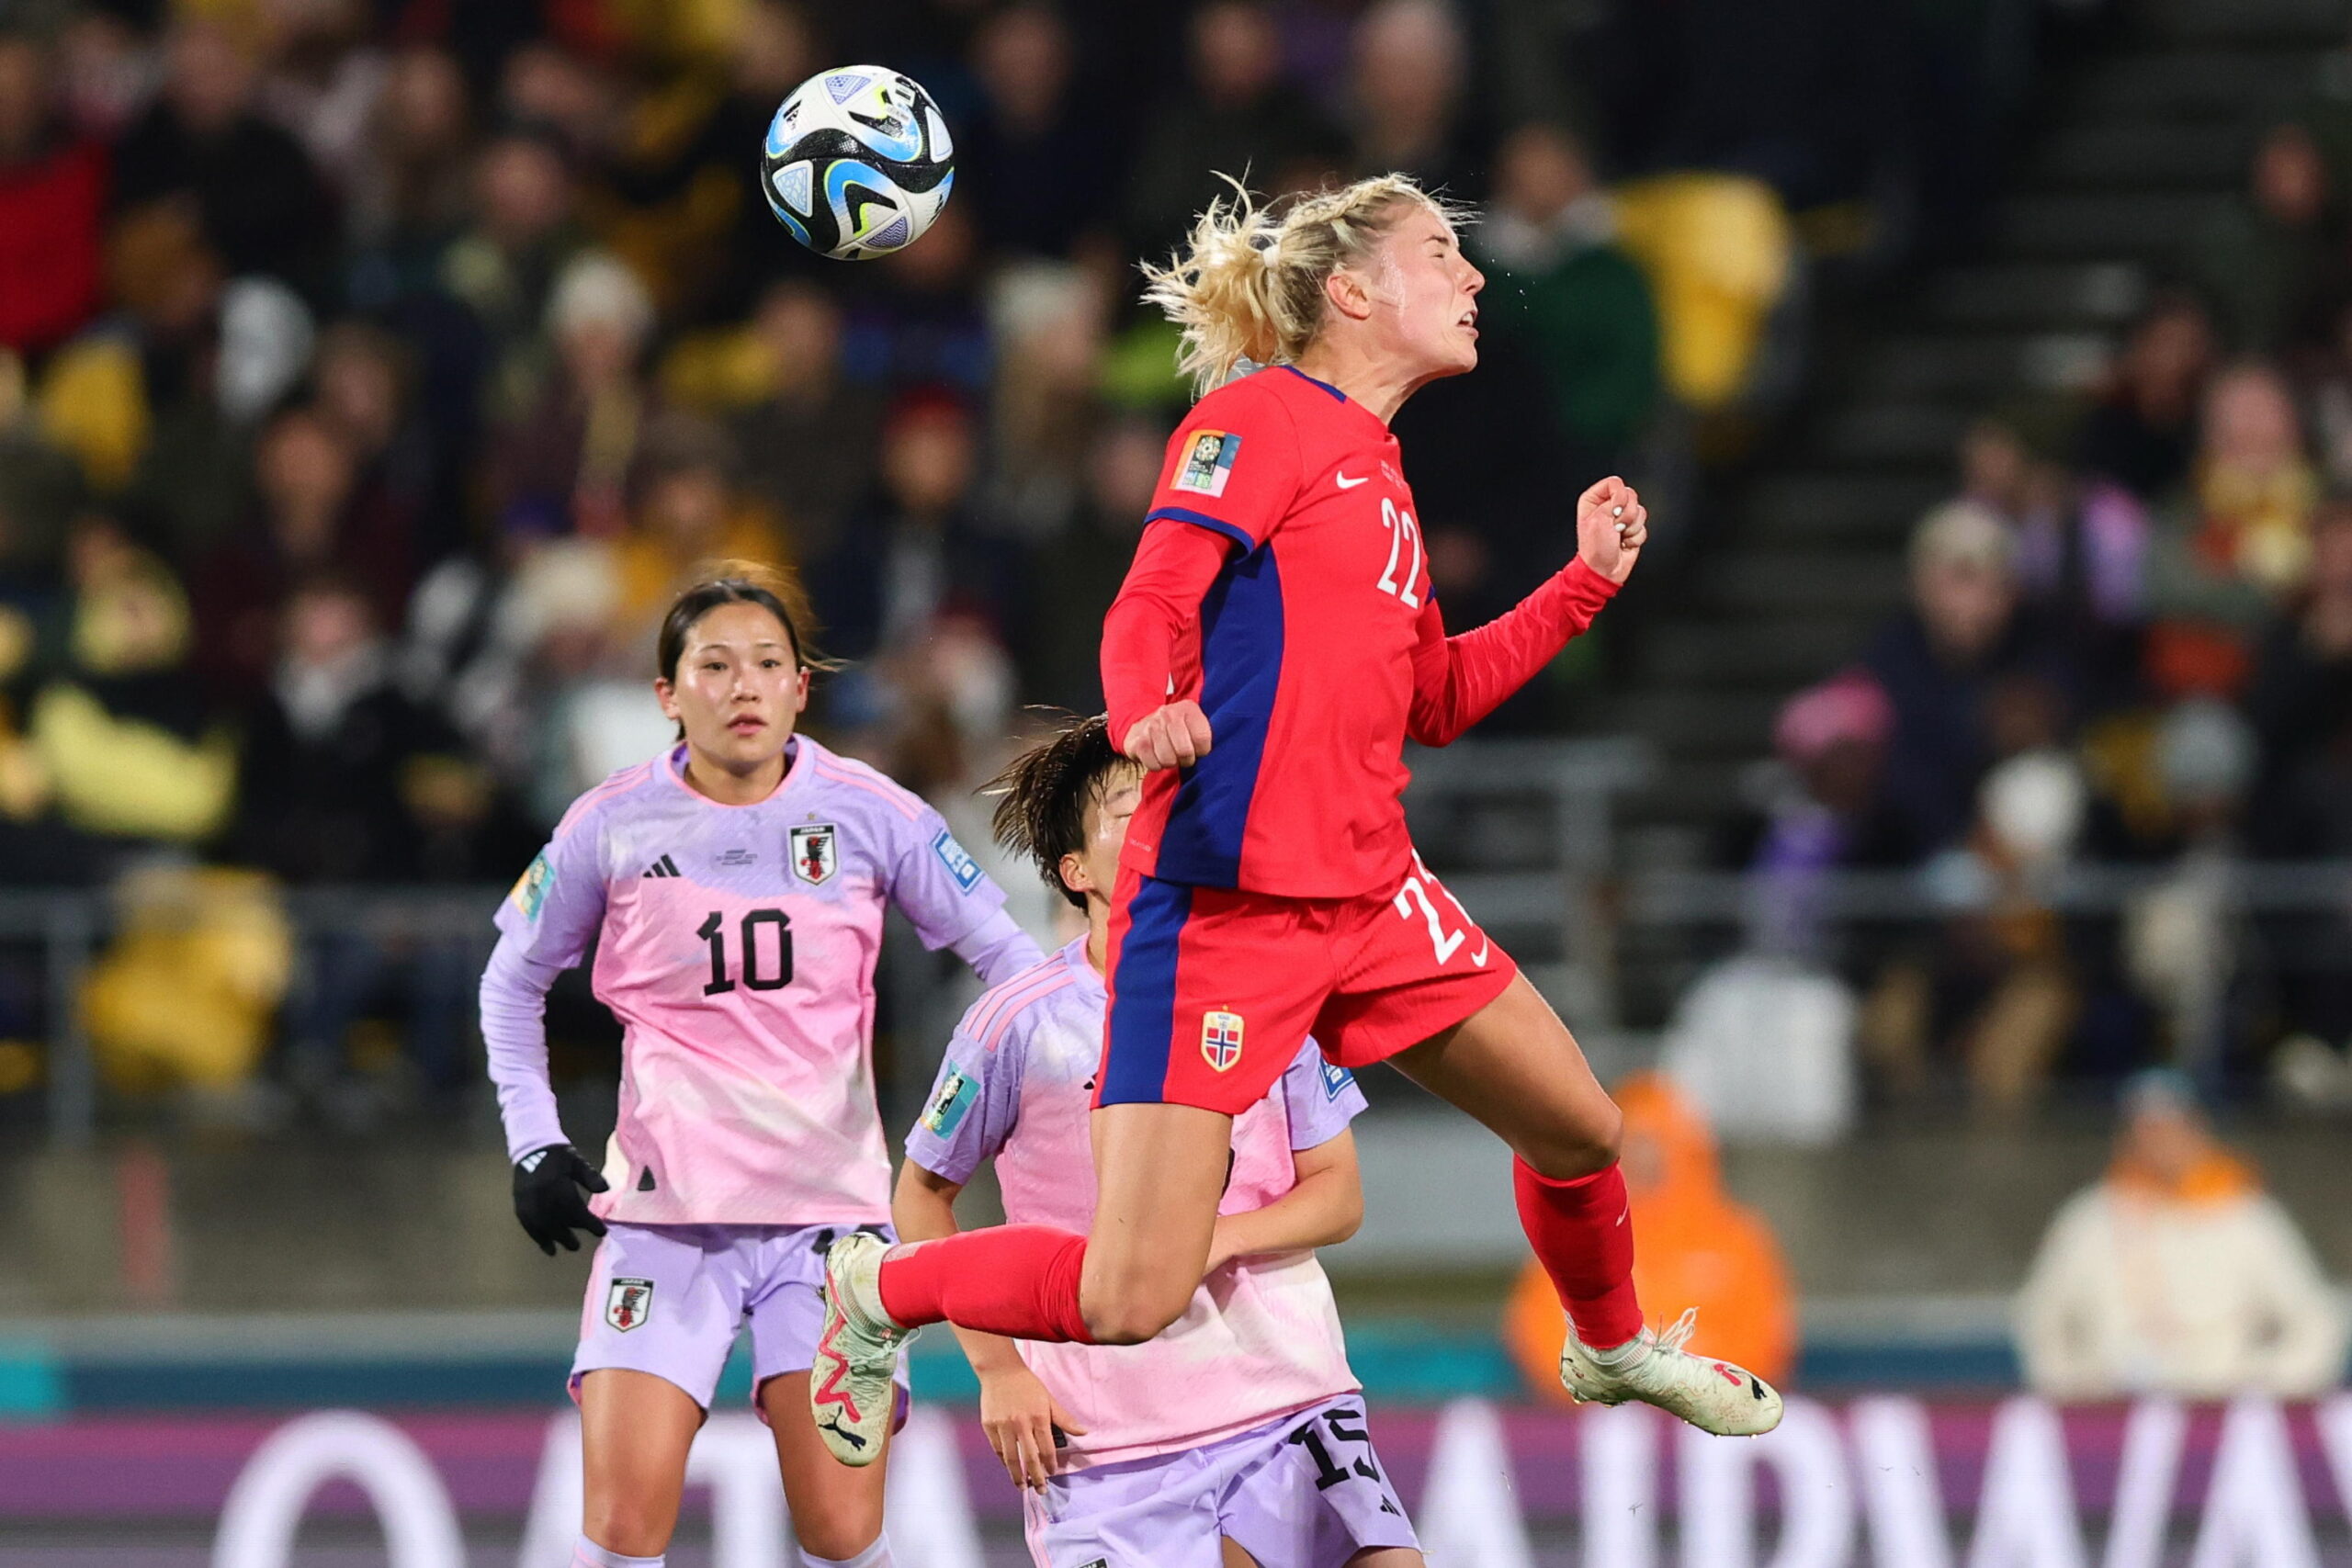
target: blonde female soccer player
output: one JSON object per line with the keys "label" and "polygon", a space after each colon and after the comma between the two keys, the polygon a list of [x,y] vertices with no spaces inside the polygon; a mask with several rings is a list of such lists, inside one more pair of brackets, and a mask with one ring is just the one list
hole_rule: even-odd
{"label": "blonde female soccer player", "polygon": [[[1148,269],[1150,297],[1184,328],[1186,366],[1208,391],[1174,435],[1138,552],[1103,627],[1102,672],[1113,733],[1147,774],[1114,897],[1104,1052],[1095,1098],[1099,1196],[1090,1233],[1041,1225],[998,1227],[895,1252],[870,1237],[831,1255],[826,1357],[839,1359],[844,1388],[871,1402],[906,1331],[937,1320],[1020,1337],[1125,1345],[1150,1338],[1183,1313],[1212,1247],[1234,1118],[1264,1096],[1311,1032],[1329,1059],[1349,1068],[1384,1060],[1487,1125],[1512,1150],[1519,1216],[1570,1319],[1562,1377],[1581,1398],[1655,1404],[1711,1433],[1760,1433],[1778,1423],[1781,1401],[1761,1380],[1647,1330],[1631,1280],[1634,1244],[1616,1157],[1621,1118],[1556,1015],[1417,858],[1401,806],[1404,741],[1450,742],[1543,667],[1598,614],[1635,566],[1647,534],[1639,497],[1612,477],[1576,499],[1577,556],[1517,607],[1487,626],[1449,637],[1439,615],[1391,418],[1417,389],[1476,365],[1479,272],[1462,253],[1448,212],[1407,180],[1392,175],[1263,210],[1244,196],[1213,205],[1170,267]],[[834,1457],[855,1464],[865,1450],[835,1440]]]}
{"label": "blonde female soccer player", "polygon": [[[1037,1568],[1218,1568],[1222,1560],[1275,1568],[1420,1568],[1416,1535],[1374,1451],[1329,1283],[1311,1249],[1347,1239],[1363,1215],[1351,1122],[1364,1101],[1348,1071],[1324,1062],[1311,1042],[1302,1045],[1271,1090],[1233,1122],[1232,1161],[1204,1279],[1175,1325],[1147,1345],[1121,1347],[1018,1342],[965,1328],[957,1333],[982,1384],[982,1427],[1023,1496],[1029,1544]],[[1000,778],[996,833],[1087,917],[1088,931],[1040,964],[993,988],[970,1010],[947,1049],[925,1113],[909,1137],[893,1210],[909,1242],[956,1234],[954,1199],[983,1161],[992,1159],[1010,1223],[1088,1226],[1095,1197],[1089,1121],[1107,999],[1103,973],[1121,847],[1141,792],[1141,770],[1117,753],[1102,717],[1078,723],[1025,753]]]}
{"label": "blonde female soccer player", "polygon": [[[502,935],[481,983],[482,1026],[508,1136],[518,1218],[543,1250],[577,1249],[575,1229],[599,1235],[570,1385],[582,1410],[586,1508],[576,1568],[646,1568],[662,1563],[679,1510],[688,1453],[740,1327],[751,1327],[755,1404],[772,1429],[801,1560],[811,1567],[884,1565],[882,1468],[849,1472],[824,1460],[805,1386],[817,1354],[824,1250],[843,1234],[888,1236],[890,1173],[870,1065],[875,964],[887,906],[901,908],[931,947],[950,946],[991,983],[1035,964],[1039,951],[1002,911],[1003,898],[925,803],[876,773],[794,733],[808,697],[810,663],[791,585],[773,573],[734,568],[680,594],[662,624],[654,693],[683,735],[673,750],[614,775],[577,800],[496,916]],[[625,1029],[618,1119],[600,1172],[565,1141],[547,1072],[543,999],[559,971],[578,962],[595,941],[594,991]],[[880,1458],[904,1387],[884,1370],[872,1412],[848,1405],[868,1463]]]}

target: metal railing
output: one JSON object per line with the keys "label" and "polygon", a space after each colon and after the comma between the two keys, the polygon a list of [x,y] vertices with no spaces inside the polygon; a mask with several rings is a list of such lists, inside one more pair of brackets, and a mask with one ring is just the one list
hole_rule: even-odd
{"label": "metal railing", "polygon": [[[0,892],[0,942],[39,945],[47,1030],[45,1122],[51,1143],[69,1147],[87,1145],[95,1134],[101,1107],[99,1075],[80,1002],[85,981],[123,914],[116,897],[107,890],[48,889]],[[504,889],[495,886],[285,889],[277,896],[292,930],[298,955],[306,939],[342,933],[396,946],[466,942],[476,947],[483,963],[497,937],[491,919]],[[306,982],[299,958],[287,1003],[291,1004]]]}
{"label": "metal railing", "polygon": [[[1616,800],[1653,773],[1652,754],[1634,740],[1493,740],[1412,753],[1408,808],[1424,854],[1475,919],[1507,940],[1533,979],[1579,1027],[1602,1033],[1625,1028],[1627,1011],[1653,1012],[1711,956],[1739,949],[1770,884],[1739,872],[1653,871],[1624,880],[1616,873]],[[101,1118],[103,1089],[78,1001],[90,970],[120,919],[115,897],[105,890],[0,891],[0,943],[38,949],[46,1021],[45,1120],[50,1139],[67,1147],[89,1142]],[[394,949],[469,942],[484,960],[496,937],[491,919],[503,888],[302,888],[279,895],[300,954],[311,939],[339,934],[363,937]],[[2352,921],[2352,861],[2264,864],[2216,859],[2197,866],[2204,896],[2236,917],[2324,916]],[[1807,912],[1833,928],[1933,922],[1970,911],[1972,892],[1928,871],[1826,874],[1807,885]],[[2075,865],[2034,889],[2035,902],[2062,915],[2112,916],[2140,895],[2179,882],[2183,867]],[[920,1029],[943,1011],[941,970],[894,949],[884,978],[902,1017]],[[288,1008],[307,982],[299,961]]]}
{"label": "metal railing", "polygon": [[[1560,962],[1532,966],[1549,989],[1569,993],[1588,1017],[1614,1017],[1614,988],[1604,896],[1611,857],[1613,799],[1647,775],[1646,750],[1628,741],[1500,741],[1416,751],[1410,760],[1417,777],[1408,801],[1417,818],[1437,817],[1476,825],[1498,807],[1532,807],[1538,821],[1513,839],[1507,865],[1486,864],[1475,853],[1464,868],[1446,868],[1447,885],[1485,923],[1557,933]],[[79,1000],[90,972],[124,913],[107,889],[0,891],[0,944],[37,947],[47,1036],[44,1120],[52,1143],[75,1147],[93,1139],[104,1105],[100,1077]],[[491,919],[503,888],[485,887],[292,889],[278,894],[299,958],[283,1010],[294,1009],[310,980],[300,956],[316,938],[339,934],[363,937],[393,948],[470,941],[484,960],[496,937]],[[918,1030],[955,1013],[941,992],[953,979],[904,942],[889,951],[885,979],[899,1016]]]}
{"label": "metal railing", "polygon": [[1563,1012],[1593,1029],[1612,1030],[1620,1020],[1616,952],[1608,903],[1616,841],[1615,804],[1619,795],[1648,780],[1657,765],[1651,749],[1634,739],[1506,739],[1463,743],[1441,750],[1413,750],[1407,758],[1414,776],[1406,802],[1420,850],[1440,872],[1449,890],[1482,926],[1523,933],[1549,929],[1555,958],[1519,952],[1523,968]]}
{"label": "metal railing", "polygon": [[2173,1065],[2209,1077],[2277,1035],[2312,1032],[2341,1047],[2343,977],[2352,973],[2352,860],[2260,863],[2204,848],[2158,864],[2071,863],[2021,883],[2006,883],[1962,856],[1916,870],[1781,874],[1717,871],[1657,871],[1625,881],[1615,908],[1620,989],[1642,1025],[1668,1026],[1683,996],[1716,961],[1750,953],[1780,956],[1862,987],[1886,976],[1889,964],[1912,965],[1942,953],[1976,955],[1964,971],[1987,985],[2000,969],[1993,931],[2027,932],[2018,919],[2054,922],[2037,942],[2052,976],[2082,994],[2146,1010],[2140,1023],[2125,1026],[2110,1012],[2107,1027],[2149,1031],[2145,1047]]}
{"label": "metal railing", "polygon": [[[2222,859],[2206,863],[2216,893],[2236,912],[2252,915],[2352,913],[2352,860],[2276,863]],[[1821,878],[1817,908],[1831,919],[1905,919],[1935,918],[1994,908],[2000,900],[1987,890],[1954,889],[1927,870],[1842,871]],[[1654,872],[1626,884],[1623,911],[1628,919],[1668,925],[1735,920],[1745,918],[1766,893],[1761,879],[1736,870]],[[2179,862],[2157,865],[2072,864],[2030,889],[2030,901],[2059,914],[2112,914],[2136,897],[2175,884],[2184,874]]]}

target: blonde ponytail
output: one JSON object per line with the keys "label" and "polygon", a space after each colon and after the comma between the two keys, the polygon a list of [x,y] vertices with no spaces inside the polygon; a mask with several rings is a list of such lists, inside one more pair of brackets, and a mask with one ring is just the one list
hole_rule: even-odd
{"label": "blonde ponytail", "polygon": [[1334,271],[1368,256],[1403,204],[1419,204],[1451,219],[1456,215],[1402,174],[1389,174],[1286,200],[1276,208],[1259,204],[1240,181],[1220,174],[1234,194],[1214,199],[1197,220],[1185,249],[1163,267],[1145,263],[1145,299],[1183,330],[1179,367],[1204,395],[1227,378],[1241,359],[1265,364],[1293,361],[1312,343],[1323,321],[1325,282]]}

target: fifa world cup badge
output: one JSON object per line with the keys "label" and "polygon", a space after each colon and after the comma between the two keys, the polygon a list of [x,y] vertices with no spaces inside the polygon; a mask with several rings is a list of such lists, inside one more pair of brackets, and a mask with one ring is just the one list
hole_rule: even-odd
{"label": "fifa world cup badge", "polygon": [[526,919],[535,921],[553,880],[553,869],[546,852],[542,852],[526,870],[510,893],[510,899]]}
{"label": "fifa world cup badge", "polygon": [[1234,1012],[1213,1010],[1204,1013],[1203,1019],[1201,1048],[1204,1058],[1214,1070],[1221,1073],[1230,1070],[1239,1060],[1243,1049],[1244,1021],[1241,1016]]}
{"label": "fifa world cup badge", "polygon": [[936,1136],[943,1138],[952,1137],[977,1098],[978,1084],[957,1068],[951,1067],[940,1083],[922,1120],[922,1125]]}
{"label": "fifa world cup badge", "polygon": [[1183,461],[1170,485],[1171,490],[1191,491],[1213,498],[1223,495],[1242,440],[1237,434],[1204,429],[1193,434]]}
{"label": "fifa world cup badge", "polygon": [[795,874],[800,880],[814,886],[822,886],[834,876],[838,864],[836,828],[830,822],[792,827],[789,832],[791,857]]}
{"label": "fifa world cup badge", "polygon": [[627,1332],[641,1325],[649,1317],[655,1282],[643,1278],[616,1278],[609,1283],[605,1314],[605,1321],[617,1331]]}

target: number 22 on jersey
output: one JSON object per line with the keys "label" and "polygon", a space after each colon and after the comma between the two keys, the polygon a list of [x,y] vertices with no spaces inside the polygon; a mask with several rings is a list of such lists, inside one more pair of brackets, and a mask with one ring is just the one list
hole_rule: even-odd
{"label": "number 22 on jersey", "polygon": [[[1408,609],[1419,609],[1421,601],[1414,587],[1420,575],[1423,562],[1420,532],[1413,513],[1397,508],[1390,498],[1384,497],[1381,502],[1382,522],[1389,536],[1387,561],[1375,587],[1396,598]],[[1396,577],[1397,566],[1409,546],[1409,558],[1401,585]]]}

